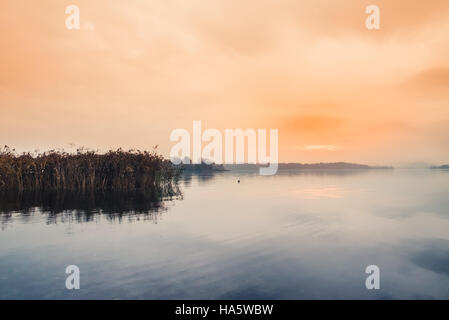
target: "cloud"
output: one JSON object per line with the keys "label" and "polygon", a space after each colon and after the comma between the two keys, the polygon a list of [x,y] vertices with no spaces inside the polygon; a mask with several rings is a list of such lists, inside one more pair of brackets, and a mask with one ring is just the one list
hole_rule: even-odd
{"label": "cloud", "polygon": [[291,116],[283,120],[281,127],[296,132],[311,133],[318,132],[322,132],[336,129],[342,126],[344,121],[343,118],[326,115],[307,115],[305,116]]}
{"label": "cloud", "polygon": [[442,88],[449,89],[449,67],[439,66],[437,67],[432,67],[419,72],[414,74],[407,80],[406,84],[417,89],[427,89]]}
{"label": "cloud", "polygon": [[[298,41],[302,41],[305,36],[309,40],[315,36],[334,37],[363,36],[368,38],[374,35],[374,39],[389,37],[396,34],[412,34],[424,26],[447,19],[449,15],[449,2],[445,0],[378,0],[374,3],[370,0],[316,0],[312,1],[282,0],[275,1],[267,0],[252,0],[248,1],[228,0],[209,1],[205,6],[204,2],[192,1],[197,5],[192,5],[189,12],[196,30],[205,35],[207,40],[211,40],[223,48],[227,47],[232,48],[240,52],[257,52],[257,49],[269,48],[269,44],[275,42],[274,38],[285,32],[290,28],[289,32],[298,36]],[[371,34],[365,27],[365,21],[368,16],[365,12],[366,7],[373,4],[379,5],[381,16],[381,30]]]}
{"label": "cloud", "polygon": [[[338,152],[328,152],[348,157],[385,157],[383,150],[399,149],[392,142],[403,136],[414,137],[409,146],[401,144],[401,157],[419,154],[445,154],[446,133],[430,126],[437,119],[447,120],[449,24],[449,0],[375,0],[381,9],[381,31],[372,33],[365,28],[365,8],[372,0],[321,0],[309,1],[287,0],[211,0],[133,1],[77,0],[81,13],[81,31],[68,31],[65,27],[65,2],[44,0],[38,2],[6,0],[0,2],[0,103],[0,134],[8,144],[38,147],[70,141],[93,148],[113,145],[140,148],[160,144],[162,152],[169,150],[169,131],[178,127],[191,127],[191,120],[200,119],[207,125],[222,128],[249,127],[280,128],[280,145],[319,146],[345,146]],[[414,139],[422,132],[414,128],[415,123],[430,130],[439,145],[422,142],[418,147]],[[280,149],[284,160],[297,160],[298,154]],[[407,126],[387,126],[400,121]]]}
{"label": "cloud", "polygon": [[337,151],[341,149],[341,146],[337,145],[308,145],[303,147],[307,151],[321,151],[319,150],[326,151]]}

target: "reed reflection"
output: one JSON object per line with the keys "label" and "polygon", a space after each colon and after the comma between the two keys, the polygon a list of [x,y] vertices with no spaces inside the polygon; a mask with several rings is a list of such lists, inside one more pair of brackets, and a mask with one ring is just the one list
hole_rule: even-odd
{"label": "reed reflection", "polygon": [[148,219],[157,222],[157,218],[163,212],[167,210],[167,203],[177,199],[182,199],[182,193],[177,185],[164,193],[156,192],[91,192],[34,192],[6,193],[0,194],[0,216],[2,227],[9,222],[14,215],[20,215],[20,218],[25,220],[36,214],[42,214],[46,216],[48,224],[62,222],[86,222],[93,221],[100,215],[110,220],[121,222],[123,218]]}

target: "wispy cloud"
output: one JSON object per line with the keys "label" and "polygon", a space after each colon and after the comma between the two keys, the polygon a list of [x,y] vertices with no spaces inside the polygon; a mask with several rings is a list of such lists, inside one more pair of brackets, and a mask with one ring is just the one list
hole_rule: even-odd
{"label": "wispy cloud", "polygon": [[337,145],[306,145],[305,147],[304,145],[304,150],[309,151],[336,151],[341,150],[341,146]]}
{"label": "wispy cloud", "polygon": [[449,42],[449,0],[376,0],[381,10],[381,31],[373,33],[365,28],[365,6],[372,2],[359,0],[273,1],[203,0],[144,1],[77,0],[81,13],[81,30],[71,31],[65,29],[65,2],[49,0],[34,1],[2,0],[0,8],[0,138],[21,150],[65,146],[69,141],[95,149],[112,147],[149,148],[158,143],[161,152],[168,154],[171,144],[168,138],[172,128],[190,128],[193,119],[201,119],[205,126],[221,128],[279,128],[279,156],[284,161],[326,161],[348,160],[364,162],[399,161],[403,159],[434,161],[449,157],[447,141]]}

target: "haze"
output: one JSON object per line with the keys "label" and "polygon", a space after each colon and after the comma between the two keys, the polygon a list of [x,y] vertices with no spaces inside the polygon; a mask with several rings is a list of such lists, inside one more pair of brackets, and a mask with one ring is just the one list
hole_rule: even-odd
{"label": "haze", "polygon": [[[69,143],[94,149],[125,148],[151,149],[156,144],[165,156],[173,144],[169,139],[170,132],[177,128],[192,129],[192,120],[201,120],[204,128],[279,128],[279,157],[281,162],[349,161],[376,164],[422,161],[444,164],[449,154],[449,0],[317,0],[311,1],[159,0],[112,1],[108,0],[35,1],[3,0],[0,7],[0,143],[25,151],[70,148]],[[365,28],[365,8],[371,4],[379,5],[381,15],[381,29],[373,32]],[[68,30],[65,26],[65,7],[71,4],[79,5],[81,16],[81,30]]]}

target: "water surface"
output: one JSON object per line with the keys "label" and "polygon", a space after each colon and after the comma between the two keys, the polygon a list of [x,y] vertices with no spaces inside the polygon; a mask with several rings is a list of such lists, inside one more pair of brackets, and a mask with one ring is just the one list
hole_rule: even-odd
{"label": "water surface", "polygon": [[[285,170],[271,177],[231,172],[198,176],[185,176],[180,183],[182,196],[145,206],[137,205],[138,199],[124,207],[104,204],[89,206],[84,200],[55,208],[54,205],[4,205],[0,214],[0,299],[396,299],[449,299],[449,172],[440,170],[297,171]],[[381,290],[366,290],[365,285],[365,267],[373,264],[379,266],[381,274]],[[81,290],[65,289],[65,266],[75,264],[81,269]]]}

